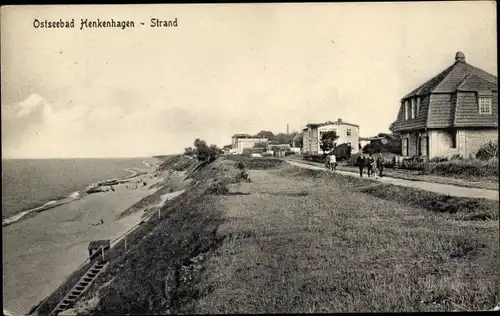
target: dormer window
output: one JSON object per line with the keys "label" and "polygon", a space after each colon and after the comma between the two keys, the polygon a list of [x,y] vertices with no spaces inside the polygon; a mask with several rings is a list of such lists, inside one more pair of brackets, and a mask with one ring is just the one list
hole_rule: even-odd
{"label": "dormer window", "polygon": [[477,92],[478,102],[478,113],[481,114],[492,114],[492,102],[493,94],[491,90],[482,90],[484,91],[479,91]]}
{"label": "dormer window", "polygon": [[347,128],[347,136],[351,136],[351,128]]}
{"label": "dormer window", "polygon": [[415,119],[416,115],[416,111],[415,98],[412,98],[411,101],[411,119]]}
{"label": "dormer window", "polygon": [[479,96],[478,100],[479,110],[479,114],[492,114],[492,98],[488,96]]}
{"label": "dormer window", "polygon": [[406,100],[404,102],[404,119],[407,120],[409,119],[409,102],[410,101]]}
{"label": "dormer window", "polygon": [[416,113],[418,114],[416,114],[418,117],[420,109],[421,99],[419,96],[417,99],[417,104]]}

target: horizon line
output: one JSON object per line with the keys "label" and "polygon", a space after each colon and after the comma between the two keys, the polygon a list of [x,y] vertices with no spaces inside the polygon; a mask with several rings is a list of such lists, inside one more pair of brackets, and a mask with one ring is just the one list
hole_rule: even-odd
{"label": "horizon line", "polygon": [[177,155],[175,154],[154,154],[156,155],[134,156],[104,156],[94,157],[90,156],[86,157],[82,156],[76,157],[3,157],[0,159],[5,160],[31,160],[35,159],[39,160],[50,159],[127,159],[148,158],[153,158],[156,156],[160,156]]}

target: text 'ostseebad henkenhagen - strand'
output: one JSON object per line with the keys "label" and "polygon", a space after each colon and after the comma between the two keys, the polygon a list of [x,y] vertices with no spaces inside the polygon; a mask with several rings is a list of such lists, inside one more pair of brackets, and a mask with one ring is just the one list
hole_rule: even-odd
{"label": "text 'ostseebad henkenhagen - strand'", "polygon": [[[135,21],[125,20],[124,21],[112,19],[106,20],[97,19],[95,20],[83,19],[82,18],[78,29],[82,30],[85,28],[118,28],[123,30],[127,28],[135,28],[137,24],[141,26],[156,27],[178,27],[178,23],[177,18],[167,20],[156,18],[151,18],[148,24],[142,22],[136,23]],[[34,19],[33,23],[33,27],[36,28],[55,29],[58,28],[75,28],[75,19],[65,20],[61,19],[53,21]]]}

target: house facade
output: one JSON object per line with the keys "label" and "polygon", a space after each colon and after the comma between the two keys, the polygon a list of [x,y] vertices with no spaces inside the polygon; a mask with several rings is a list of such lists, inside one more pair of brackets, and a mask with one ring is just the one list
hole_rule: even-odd
{"label": "house facade", "polygon": [[267,143],[269,139],[265,138],[257,138],[247,134],[236,134],[232,136],[232,152],[236,154],[240,154],[241,155],[243,153],[244,149],[249,149],[253,148],[255,144],[260,143]]}
{"label": "house facade", "polygon": [[303,130],[303,142],[302,153],[311,155],[320,154],[324,154],[320,147],[321,141],[321,136],[325,133],[331,131],[335,131],[338,138],[335,142],[337,145],[344,144],[350,145],[352,149],[351,153],[353,154],[359,152],[359,125],[348,123],[339,119],[335,122],[328,122],[316,124],[312,123],[307,125]]}
{"label": "house facade", "polygon": [[443,71],[402,98],[396,121],[393,125],[393,132],[401,133],[402,139],[402,156],[407,157],[418,156],[429,159],[436,157],[447,157],[458,155],[467,158],[474,156],[480,146],[489,141],[498,141],[498,114],[497,77],[467,63],[463,52],[457,52],[454,63]]}

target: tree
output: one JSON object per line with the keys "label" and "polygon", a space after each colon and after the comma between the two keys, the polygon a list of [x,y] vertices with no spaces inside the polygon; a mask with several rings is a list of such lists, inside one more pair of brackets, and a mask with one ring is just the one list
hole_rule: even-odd
{"label": "tree", "polygon": [[195,154],[195,150],[191,147],[187,147],[186,149],[185,147],[184,155],[189,156],[191,156]]}
{"label": "tree", "polygon": [[272,140],[274,138],[274,134],[270,131],[261,130],[260,132],[256,134],[256,137],[261,138],[267,138],[268,140]]}
{"label": "tree", "polygon": [[339,137],[336,133],[335,131],[327,131],[321,135],[320,146],[320,147],[324,154],[325,155],[333,149],[335,148],[335,142]]}
{"label": "tree", "polygon": [[303,146],[303,134],[301,133],[294,133],[294,137],[292,139],[292,146],[294,142],[295,143],[295,147],[302,148]]}
{"label": "tree", "polygon": [[254,148],[261,148],[265,151],[267,151],[268,147],[268,143],[266,142],[258,142],[260,143],[256,143],[253,147]]}

